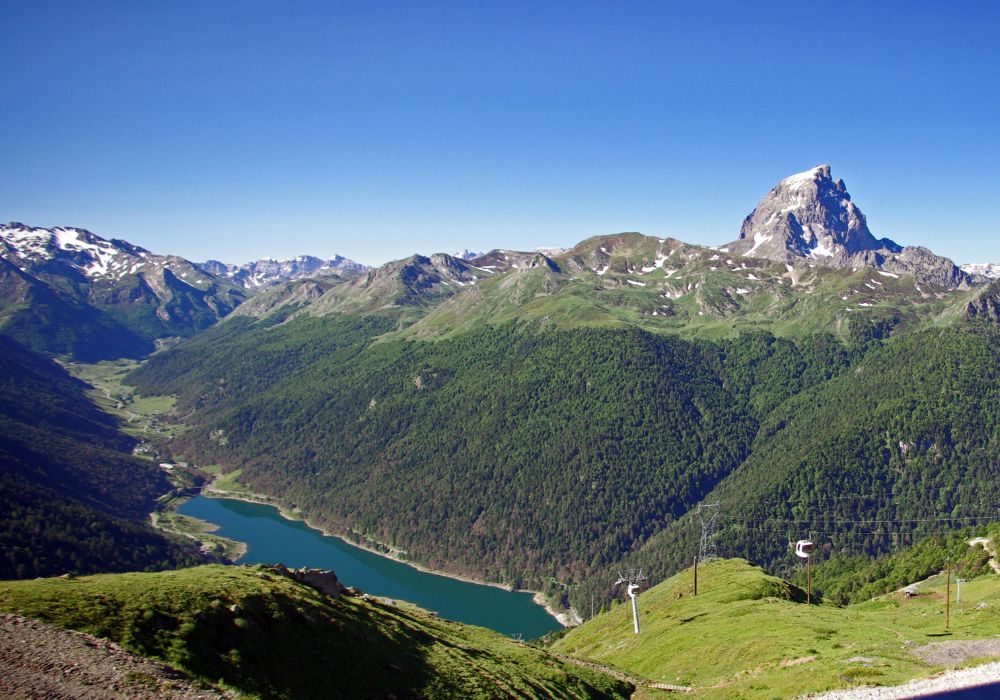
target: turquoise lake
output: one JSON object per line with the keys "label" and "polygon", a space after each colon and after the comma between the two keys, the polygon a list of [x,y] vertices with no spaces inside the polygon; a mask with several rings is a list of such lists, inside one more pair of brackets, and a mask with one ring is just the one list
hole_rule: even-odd
{"label": "turquoise lake", "polygon": [[207,521],[220,527],[216,534],[248,544],[247,553],[236,562],[241,564],[282,563],[292,568],[305,567],[332,569],[344,585],[354,586],[371,595],[405,600],[437,613],[444,618],[490,628],[507,635],[521,634],[527,640],[561,628],[558,622],[533,600],[531,594],[471,583],[420,571],[412,567],[351,545],[337,538],[324,535],[303,522],[284,519],[275,507],[229,499],[220,499],[197,496],[181,506],[177,512]]}

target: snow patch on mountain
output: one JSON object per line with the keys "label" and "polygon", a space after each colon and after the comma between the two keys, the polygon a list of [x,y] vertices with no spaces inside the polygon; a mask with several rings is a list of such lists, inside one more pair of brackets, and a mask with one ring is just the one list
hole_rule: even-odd
{"label": "snow patch on mountain", "polygon": [[283,282],[333,273],[340,274],[358,274],[368,270],[366,266],[338,255],[326,260],[307,255],[302,255],[281,260],[266,258],[240,265],[229,264],[213,260],[197,263],[199,267],[207,272],[230,280],[246,289],[260,289],[270,287]]}
{"label": "snow patch on mountain", "polygon": [[973,275],[980,275],[992,279],[1000,279],[1000,263],[969,263],[961,265],[961,269],[966,272]]}

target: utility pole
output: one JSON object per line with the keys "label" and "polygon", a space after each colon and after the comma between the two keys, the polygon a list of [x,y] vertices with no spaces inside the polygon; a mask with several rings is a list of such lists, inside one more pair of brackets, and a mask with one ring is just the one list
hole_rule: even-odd
{"label": "utility pole", "polygon": [[627,584],[626,592],[631,599],[634,633],[637,636],[640,632],[640,628],[637,609],[637,592],[641,583],[649,578],[640,570],[630,569],[625,573],[619,572],[619,577],[614,585]]}
{"label": "utility pole", "polygon": [[697,596],[698,592],[698,555],[695,555],[694,560],[693,578],[694,582],[694,595]]}
{"label": "utility pole", "polygon": [[710,504],[700,503],[696,511],[701,527],[701,535],[699,543],[699,561],[704,562],[718,557],[715,539],[717,521],[720,514],[720,502]]}
{"label": "utility pole", "polygon": [[811,556],[815,549],[815,545],[810,540],[800,540],[796,543],[795,550],[796,556],[806,559],[807,573],[807,605],[811,605]]}
{"label": "utility pole", "polygon": [[951,563],[950,556],[947,560],[947,571],[946,578],[947,576],[946,601],[946,621],[945,628],[949,629],[950,609],[950,595],[951,573]]}
{"label": "utility pole", "polygon": [[807,605],[811,605],[811,556],[807,560]]}

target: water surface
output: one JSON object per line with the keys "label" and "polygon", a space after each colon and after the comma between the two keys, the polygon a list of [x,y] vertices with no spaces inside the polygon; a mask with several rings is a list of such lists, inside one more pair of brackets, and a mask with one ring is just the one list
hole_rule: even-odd
{"label": "water surface", "polygon": [[420,571],[413,567],[373,553],[321,533],[302,522],[285,519],[275,507],[236,500],[197,496],[181,506],[177,511],[220,526],[216,534],[248,544],[247,552],[237,562],[242,564],[273,563],[280,562],[292,568],[305,567],[332,569],[344,585],[356,587],[369,594],[405,600],[438,613],[444,618],[490,628],[508,635],[520,634],[527,640],[561,628],[554,618],[532,600],[532,594],[472,583]]}

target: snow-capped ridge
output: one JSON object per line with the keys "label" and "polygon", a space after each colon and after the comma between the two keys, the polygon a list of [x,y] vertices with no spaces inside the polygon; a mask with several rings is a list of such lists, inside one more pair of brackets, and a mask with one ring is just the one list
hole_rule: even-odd
{"label": "snow-capped ridge", "polygon": [[357,274],[368,270],[366,266],[339,255],[326,260],[310,255],[301,255],[290,258],[281,259],[265,258],[240,265],[229,264],[214,260],[210,260],[197,264],[201,269],[227,279],[247,289],[259,289],[273,286],[288,281],[331,273],[342,274]]}

